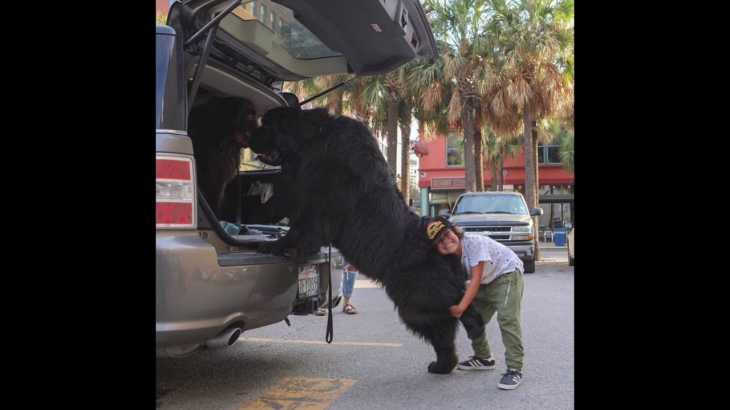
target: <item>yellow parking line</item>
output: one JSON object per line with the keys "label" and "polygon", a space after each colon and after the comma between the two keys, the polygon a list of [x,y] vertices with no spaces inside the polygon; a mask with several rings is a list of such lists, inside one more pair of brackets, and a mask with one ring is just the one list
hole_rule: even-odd
{"label": "yellow parking line", "polygon": [[[327,343],[323,341],[303,340],[291,340],[267,338],[241,337],[239,341],[259,342],[268,343],[283,343],[298,344],[321,345],[327,345]],[[375,347],[402,347],[402,344],[398,343],[374,342],[352,342],[344,341],[340,342],[334,341],[330,345],[341,346],[352,346]]]}
{"label": "yellow parking line", "polygon": [[337,379],[292,377],[283,379],[255,400],[244,404],[239,410],[262,410],[266,409],[289,410],[321,410],[328,409],[337,398],[354,384],[356,380],[348,379]]}

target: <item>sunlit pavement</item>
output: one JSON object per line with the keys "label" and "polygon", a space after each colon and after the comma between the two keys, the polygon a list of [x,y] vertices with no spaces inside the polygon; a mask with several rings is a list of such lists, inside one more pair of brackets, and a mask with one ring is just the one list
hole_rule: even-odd
{"label": "sunlit pavement", "polygon": [[[282,323],[246,332],[236,344],[226,349],[202,351],[181,359],[158,359],[158,407],[164,409],[512,409],[573,409],[574,376],[573,269],[567,265],[567,250],[543,248],[543,261],[537,263],[536,273],[525,275],[525,291],[523,303],[523,336],[526,353],[523,384],[515,391],[500,391],[496,386],[504,367],[504,351],[495,319],[488,324],[487,333],[492,351],[497,360],[497,370],[477,372],[454,371],[451,375],[434,375],[426,373],[426,365],[436,357],[429,346],[408,332],[400,321],[384,291],[362,276],[358,279],[352,301],[359,311],[356,315],[343,314],[340,305],[334,312],[334,344],[324,342],[327,318],[314,316],[290,316],[292,327]],[[466,359],[471,353],[470,342],[461,328],[456,341],[460,359]]]}

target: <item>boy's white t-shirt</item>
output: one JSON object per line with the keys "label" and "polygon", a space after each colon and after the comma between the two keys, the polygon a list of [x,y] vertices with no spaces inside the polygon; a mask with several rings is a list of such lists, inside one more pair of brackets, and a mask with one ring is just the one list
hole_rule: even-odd
{"label": "boy's white t-shirt", "polygon": [[524,266],[522,260],[508,247],[484,235],[465,233],[462,241],[462,262],[466,268],[469,277],[471,277],[471,269],[481,261],[485,261],[484,271],[481,280],[481,284],[487,284],[504,274],[518,270],[524,273]]}

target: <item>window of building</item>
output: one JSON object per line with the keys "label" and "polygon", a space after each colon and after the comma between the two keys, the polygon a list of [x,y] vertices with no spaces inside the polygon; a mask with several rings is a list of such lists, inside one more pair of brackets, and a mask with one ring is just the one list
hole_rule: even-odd
{"label": "window of building", "polygon": [[258,16],[257,16],[259,20],[265,23],[267,20],[268,14],[267,16],[268,9],[265,4],[260,4],[259,8],[259,12]]}
{"label": "window of building", "polygon": [[551,144],[549,145],[544,145],[540,144],[538,147],[538,162],[541,164],[560,164],[560,145]]}
{"label": "window of building", "polygon": [[464,166],[464,141],[462,137],[455,133],[449,133],[447,136],[447,166]]}

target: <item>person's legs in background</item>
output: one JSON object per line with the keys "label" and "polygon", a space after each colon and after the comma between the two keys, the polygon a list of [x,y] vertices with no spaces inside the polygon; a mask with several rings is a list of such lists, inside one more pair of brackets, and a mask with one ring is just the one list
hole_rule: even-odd
{"label": "person's legs in background", "polygon": [[342,288],[343,300],[343,312],[350,314],[355,314],[358,312],[350,302],[358,272],[353,270],[349,270],[345,269],[343,272]]}

